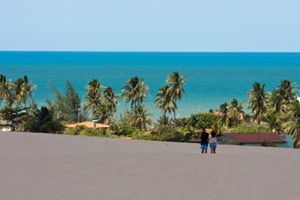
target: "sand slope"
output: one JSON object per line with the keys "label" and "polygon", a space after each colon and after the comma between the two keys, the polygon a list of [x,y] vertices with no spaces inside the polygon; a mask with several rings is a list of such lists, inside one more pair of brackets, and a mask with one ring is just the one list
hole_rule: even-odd
{"label": "sand slope", "polygon": [[163,199],[178,200],[219,199],[223,200],[242,199],[251,199],[255,200],[264,199],[281,199],[296,200],[300,199],[300,150],[256,147],[220,146],[216,155],[201,155],[197,144],[172,143],[143,141],[129,141],[114,139],[25,133],[0,133],[0,199],[7,200],[98,200],[113,200],[117,199],[128,200],[154,200]]}

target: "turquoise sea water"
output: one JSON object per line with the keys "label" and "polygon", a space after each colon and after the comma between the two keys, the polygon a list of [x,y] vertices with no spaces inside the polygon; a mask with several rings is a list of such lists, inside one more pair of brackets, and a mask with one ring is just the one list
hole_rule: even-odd
{"label": "turquoise sea water", "polygon": [[[150,87],[150,97],[147,102],[152,114],[157,116],[158,112],[154,105],[155,94],[159,87],[165,83],[165,78],[170,72],[178,71],[187,77],[185,88],[187,95],[179,104],[179,115],[183,116],[200,111],[206,111],[211,108],[215,108],[222,103],[229,100],[234,97],[246,103],[248,92],[252,83],[256,81],[266,83],[266,88],[270,90],[279,84],[279,80],[288,79],[300,85],[300,53],[163,53],[121,52],[0,52],[0,73],[5,75],[11,79],[15,79],[27,74],[37,87],[34,93],[34,97],[38,103],[42,105],[47,98],[53,98],[51,91],[49,88],[49,83],[53,83],[59,90],[64,90],[66,79],[71,82],[82,98],[84,98],[85,88],[89,80],[95,78],[105,85],[113,87],[118,93],[125,82],[125,81],[134,76],[138,76],[145,79],[145,83]],[[124,109],[124,103],[120,102],[119,110]]]}

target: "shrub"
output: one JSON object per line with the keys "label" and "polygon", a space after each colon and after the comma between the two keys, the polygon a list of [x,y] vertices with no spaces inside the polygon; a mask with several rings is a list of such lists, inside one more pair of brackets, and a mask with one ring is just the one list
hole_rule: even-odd
{"label": "shrub", "polygon": [[263,125],[256,124],[250,123],[243,123],[232,129],[230,129],[231,132],[240,133],[263,133],[270,132],[270,130],[267,126]]}
{"label": "shrub", "polygon": [[113,125],[112,124],[111,129],[113,133],[114,134],[120,136],[129,136],[133,135],[134,131],[135,132],[139,130],[135,128],[128,124],[124,124],[126,123],[123,124],[119,124]]}
{"label": "shrub", "polygon": [[185,141],[183,139],[183,134],[177,131],[173,130],[169,130],[169,131],[163,134],[161,138],[163,142],[164,141],[172,141],[181,142]]}
{"label": "shrub", "polygon": [[180,127],[174,128],[176,127],[165,126],[161,126],[159,130],[158,129],[158,134],[161,141],[169,141],[182,142],[187,140],[187,138],[185,136],[185,128]]}
{"label": "shrub", "polygon": [[32,113],[34,114],[29,116],[24,120],[23,124],[25,132],[26,131],[34,132],[51,133],[62,133],[63,129],[63,125],[61,124],[59,120],[54,120],[53,113],[50,111],[45,107],[41,107],[41,109],[37,109]]}
{"label": "shrub", "polygon": [[106,135],[107,133],[105,129],[94,129],[88,128],[84,126],[77,126],[76,128],[72,129],[66,129],[64,133],[64,134],[69,135],[74,135],[91,136],[108,136]]}
{"label": "shrub", "polygon": [[214,124],[218,123],[217,122],[217,116],[213,113],[197,113],[199,114],[194,114],[189,117],[185,118],[178,119],[178,121],[177,125],[182,126],[189,127],[189,126],[194,128],[196,129],[209,128],[213,128]]}
{"label": "shrub", "polygon": [[83,128],[85,129],[81,130],[80,135],[85,136],[102,136],[101,131],[98,129]]}
{"label": "shrub", "polygon": [[83,126],[78,126],[75,128],[67,128],[64,132],[64,134],[69,135],[80,135],[81,131],[84,131],[82,130],[86,128]]}
{"label": "shrub", "polygon": [[146,135],[142,132],[137,131],[133,133],[132,136],[133,139],[146,140],[157,141],[161,141],[162,139],[161,140],[161,135],[155,134],[148,134]]}

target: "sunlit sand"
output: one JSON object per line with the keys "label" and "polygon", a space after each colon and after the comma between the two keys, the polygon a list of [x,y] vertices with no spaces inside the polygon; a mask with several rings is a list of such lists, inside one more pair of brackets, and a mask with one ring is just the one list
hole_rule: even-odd
{"label": "sunlit sand", "polygon": [[299,187],[300,179],[300,157],[299,150],[261,147],[229,146],[219,146],[216,155],[201,155],[198,144],[191,144],[128,140],[44,134],[18,133],[0,133],[0,199],[7,200],[35,200],[48,199],[81,200],[85,199],[106,200],[120,199],[125,200],[151,200],[168,199],[172,200],[221,199],[251,199],[255,200],[262,199],[285,199],[294,200],[299,199],[300,193]]}

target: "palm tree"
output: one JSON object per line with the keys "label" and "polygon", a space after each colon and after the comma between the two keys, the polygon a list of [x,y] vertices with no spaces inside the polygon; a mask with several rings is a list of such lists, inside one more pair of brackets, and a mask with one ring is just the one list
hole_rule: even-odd
{"label": "palm tree", "polygon": [[151,123],[151,115],[149,114],[147,109],[145,109],[144,105],[137,105],[133,110],[131,114],[130,121],[131,119],[132,123],[134,126],[142,131],[146,131],[147,129],[147,125],[150,125]]}
{"label": "palm tree", "polygon": [[282,104],[283,106],[283,99],[281,95],[279,90],[275,90],[271,92],[267,99],[269,110],[272,110],[277,113],[284,111],[281,109],[283,109]]}
{"label": "palm tree", "polygon": [[5,100],[7,93],[8,88],[7,89],[7,85],[8,87],[6,78],[4,75],[0,74],[0,105],[4,99]]}
{"label": "palm tree", "polygon": [[13,82],[13,88],[15,99],[17,106],[18,107],[19,107],[22,101],[23,100],[21,100],[24,95],[22,92],[23,83],[23,79],[21,78],[18,79]]}
{"label": "palm tree", "polygon": [[149,87],[144,85],[144,80],[137,77],[133,77],[128,80],[125,85],[122,89],[122,95],[126,102],[129,103],[130,101],[131,109],[130,116],[130,120],[133,125],[141,130],[146,130],[146,124],[151,122],[151,118],[146,109],[145,108],[145,98],[150,95],[148,93]]}
{"label": "palm tree", "polygon": [[138,107],[136,106],[141,105],[145,102],[145,98],[150,95],[148,93],[149,87],[144,85],[144,80],[137,77],[133,77],[128,80],[125,85],[122,89],[122,95],[124,99],[125,99],[127,103],[130,102],[131,106],[132,109]]}
{"label": "palm tree", "polygon": [[268,126],[271,131],[278,134],[282,132],[282,123],[280,119],[281,117],[280,118],[280,113],[272,112],[274,111],[271,111],[267,112],[264,116],[263,121],[267,123]]}
{"label": "palm tree", "polygon": [[237,103],[239,102],[235,99],[232,99],[230,102],[228,109],[227,116],[228,123],[227,123],[229,127],[231,127],[240,123],[241,120],[243,119],[244,113],[242,109],[243,109],[243,107],[241,103]]}
{"label": "palm tree", "polygon": [[169,85],[170,89],[170,94],[172,98],[173,99],[177,100],[177,99],[181,100],[182,97],[185,93],[183,86],[185,82],[185,76],[181,75],[177,72],[173,72],[167,77],[166,81]]}
{"label": "palm tree", "polygon": [[162,129],[159,127],[164,126],[169,125],[167,126],[171,125],[171,119],[167,116],[160,116],[157,120],[155,126],[157,129]]}
{"label": "palm tree", "polygon": [[266,122],[269,127],[269,128],[273,133],[277,133],[278,134],[282,132],[282,124],[280,118],[279,113],[271,112],[269,112],[265,114],[264,118],[264,122]]}
{"label": "palm tree", "polygon": [[16,92],[16,87],[18,87],[15,82],[8,81],[7,84],[7,91],[5,99],[6,105],[8,108],[12,108],[12,107],[19,97],[17,97]]}
{"label": "palm tree", "polygon": [[20,97],[21,102],[25,105],[26,108],[27,104],[28,98],[31,98],[32,97],[32,93],[35,87],[35,85],[30,82],[27,76],[24,76],[23,78],[21,92],[21,99]]}
{"label": "palm tree", "polygon": [[[169,87],[168,95],[170,95],[170,100],[176,102],[177,100],[181,100],[184,94],[185,96],[185,91],[183,88],[183,87],[185,83],[185,76],[181,75],[177,72],[173,72],[167,77],[166,82],[168,83]],[[176,109],[173,110],[174,116],[174,121],[176,121]]]}
{"label": "palm tree", "polygon": [[254,113],[253,118],[259,125],[260,123],[264,113],[266,112],[266,107],[265,84],[261,84],[258,82],[256,82],[252,84],[252,87],[248,95],[249,99],[249,104],[250,104],[249,108],[253,111],[251,112]]}
{"label": "palm tree", "polygon": [[97,108],[100,106],[101,102],[101,97],[102,93],[101,89],[105,88],[106,87],[102,84],[97,81],[99,80],[94,79],[89,82],[87,87],[86,90],[86,99],[84,107],[85,110],[91,110],[92,112],[93,117],[97,117]]}
{"label": "palm tree", "polygon": [[293,101],[296,100],[296,95],[294,91],[294,85],[290,82],[292,81],[287,80],[283,80],[283,82],[282,80],[278,89],[279,90],[282,97],[285,103],[288,103]]}
{"label": "palm tree", "polygon": [[286,114],[287,118],[286,122],[283,123],[283,127],[285,132],[291,135],[293,135],[294,140],[294,144],[297,141],[300,136],[300,106],[299,102],[294,102],[290,105],[289,110],[290,111]]}
{"label": "palm tree", "polygon": [[169,92],[170,90],[168,85],[164,86],[162,86],[158,91],[156,95],[155,103],[157,108],[161,110],[163,113],[163,121],[166,122],[167,122],[167,113],[175,112],[175,111],[177,108],[176,102],[173,100],[172,100]]}
{"label": "palm tree", "polygon": [[227,127],[228,123],[227,119],[228,109],[228,105],[226,102],[220,105],[218,110],[217,110],[219,113],[219,122],[221,125],[222,126]]}
{"label": "palm tree", "polygon": [[28,99],[32,97],[32,92],[35,86],[30,82],[27,76],[22,77],[24,78],[20,78],[16,80],[13,84],[14,90],[15,99],[17,104],[17,106],[21,106],[23,104],[26,108]]}
{"label": "palm tree", "polygon": [[287,110],[288,105],[293,102],[296,101],[296,95],[295,93],[293,84],[288,80],[285,80],[281,81],[279,86],[271,93],[268,100],[270,108],[274,110],[276,111],[274,112],[286,112]]}
{"label": "palm tree", "polygon": [[110,123],[113,117],[113,116],[117,109],[118,100],[118,95],[114,93],[114,91],[110,86],[103,91],[103,102],[107,115],[106,120]]}

